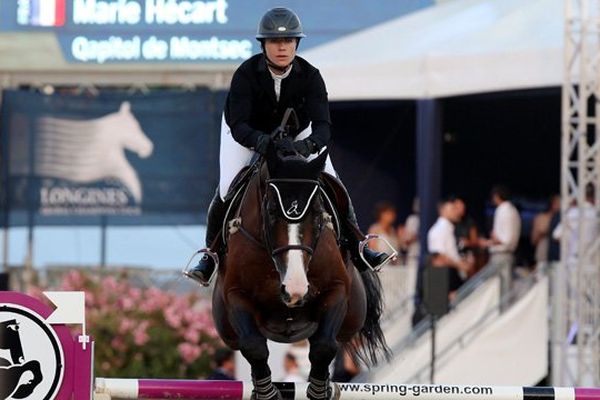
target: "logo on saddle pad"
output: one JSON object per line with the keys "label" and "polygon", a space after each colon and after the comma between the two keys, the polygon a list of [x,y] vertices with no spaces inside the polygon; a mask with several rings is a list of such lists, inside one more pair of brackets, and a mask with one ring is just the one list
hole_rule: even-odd
{"label": "logo on saddle pad", "polygon": [[297,217],[301,215],[301,212],[299,211],[298,210],[299,205],[297,200],[293,200],[290,207],[288,210],[286,210],[285,214],[292,217]]}
{"label": "logo on saddle pad", "polygon": [[1,304],[0,309],[0,400],[26,399],[37,400],[53,399],[60,388],[63,377],[64,363],[64,358],[59,340],[54,330],[47,325],[42,317],[33,311],[15,304]]}
{"label": "logo on saddle pad", "polygon": [[279,206],[284,217],[291,221],[297,221],[302,219],[306,213],[313,199],[319,188],[318,184],[309,181],[305,182],[283,182],[274,180],[268,184],[274,192]]}

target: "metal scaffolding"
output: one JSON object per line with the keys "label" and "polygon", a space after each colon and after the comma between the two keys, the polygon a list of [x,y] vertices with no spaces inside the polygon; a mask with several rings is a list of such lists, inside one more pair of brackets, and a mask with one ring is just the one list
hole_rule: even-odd
{"label": "metal scaffolding", "polygon": [[553,326],[553,384],[572,385],[600,386],[600,236],[597,231],[600,211],[600,0],[565,0],[565,77],[562,93],[562,137],[561,186],[562,210],[561,261],[555,271],[554,300],[555,308]]}

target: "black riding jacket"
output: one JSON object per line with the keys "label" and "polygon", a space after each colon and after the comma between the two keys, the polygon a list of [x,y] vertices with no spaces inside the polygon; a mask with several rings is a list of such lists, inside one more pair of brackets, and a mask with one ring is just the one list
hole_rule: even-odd
{"label": "black riding jacket", "polygon": [[257,54],[244,62],[234,73],[225,106],[225,119],[231,130],[233,138],[242,145],[252,149],[256,144],[257,138],[263,134],[270,134],[281,122],[286,109],[292,106],[297,114],[300,126],[298,132],[291,132],[294,136],[301,132],[312,122],[312,132],[310,139],[320,148],[328,144],[331,135],[330,130],[331,125],[327,94],[324,82],[318,70],[305,60],[296,55],[289,76],[282,80],[279,103],[276,98],[273,79],[268,68],[263,54]]}

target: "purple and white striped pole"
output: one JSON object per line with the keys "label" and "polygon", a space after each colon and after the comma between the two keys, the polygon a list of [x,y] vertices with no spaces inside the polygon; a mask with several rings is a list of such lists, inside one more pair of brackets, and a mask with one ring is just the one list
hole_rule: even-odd
{"label": "purple and white striped pole", "polygon": [[[600,400],[600,388],[521,387],[471,386],[449,385],[391,384],[355,383],[333,383],[333,400],[362,400],[371,398],[375,400],[408,399],[431,400],[589,400]],[[250,400],[252,391],[251,382],[231,381],[205,381],[137,379],[119,379],[97,378],[95,392],[99,399],[197,399]],[[285,400],[295,400],[306,399],[307,383],[275,383]]]}

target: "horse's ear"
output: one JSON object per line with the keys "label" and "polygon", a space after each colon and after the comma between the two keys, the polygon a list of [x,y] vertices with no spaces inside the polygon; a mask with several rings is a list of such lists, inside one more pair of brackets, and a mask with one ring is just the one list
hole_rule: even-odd
{"label": "horse's ear", "polygon": [[119,112],[123,113],[127,113],[130,112],[131,106],[129,102],[127,101],[123,101],[125,102],[122,102],[120,107]]}

